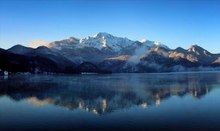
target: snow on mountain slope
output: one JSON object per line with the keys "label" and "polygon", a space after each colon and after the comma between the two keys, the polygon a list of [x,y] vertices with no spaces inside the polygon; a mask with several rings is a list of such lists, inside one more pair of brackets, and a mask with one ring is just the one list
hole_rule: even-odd
{"label": "snow on mountain slope", "polygon": [[147,40],[148,39],[142,39],[140,42],[150,47],[151,48],[162,47],[168,49],[169,49],[167,46],[159,42]]}
{"label": "snow on mountain slope", "polygon": [[85,39],[80,39],[80,45],[85,45],[83,46],[98,48],[98,49],[107,48],[111,49],[116,52],[120,51],[120,50],[129,46],[133,44],[135,42],[131,40],[130,40],[127,38],[117,37],[107,33],[101,32],[91,37],[83,38]]}

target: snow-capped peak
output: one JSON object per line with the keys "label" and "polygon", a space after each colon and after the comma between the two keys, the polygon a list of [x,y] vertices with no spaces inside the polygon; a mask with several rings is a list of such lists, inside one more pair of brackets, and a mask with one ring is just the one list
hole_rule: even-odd
{"label": "snow-capped peak", "polygon": [[145,38],[140,41],[140,42],[147,46],[151,48],[154,48],[158,46],[154,43],[154,41],[147,40],[146,38]]}
{"label": "snow-capped peak", "polygon": [[156,42],[155,40],[154,44],[158,46],[162,44],[160,42]]}
{"label": "snow-capped peak", "polygon": [[160,42],[156,42],[155,40],[154,44],[158,47],[162,47],[168,49],[170,49],[168,47]]}
{"label": "snow-capped peak", "polygon": [[82,39],[80,39],[80,44],[84,46],[97,48],[100,49],[104,48],[108,48],[116,52],[121,50],[121,49],[129,46],[133,43],[135,42],[133,41],[132,41],[127,38],[117,37],[110,34],[103,32],[99,32],[101,33],[98,33],[92,37],[89,36],[89,37]]}
{"label": "snow-capped peak", "polygon": [[170,49],[168,47],[160,42],[155,41],[151,41],[144,38],[144,40],[143,38],[140,42],[150,47],[150,48],[161,47],[168,49]]}
{"label": "snow-capped peak", "polygon": [[145,43],[148,41],[146,38],[145,38],[141,40],[138,42]]}
{"label": "snow-capped peak", "polygon": [[100,32],[96,34],[92,37],[94,38],[107,37],[111,37],[112,35],[105,32]]}

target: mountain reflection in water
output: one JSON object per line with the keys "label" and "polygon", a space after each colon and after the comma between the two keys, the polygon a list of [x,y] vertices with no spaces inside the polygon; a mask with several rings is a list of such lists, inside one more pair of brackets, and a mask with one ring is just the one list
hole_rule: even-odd
{"label": "mountain reflection in water", "polygon": [[114,112],[116,110],[126,110],[135,106],[140,106],[144,108],[151,106],[159,106],[164,101],[170,97],[175,95],[181,97],[187,94],[190,94],[197,99],[201,98],[211,91],[214,87],[213,84],[220,84],[220,74],[216,73],[206,73],[202,75],[199,73],[182,73],[174,74],[123,74],[101,75],[80,75],[70,76],[36,75],[17,75],[11,76],[5,81],[2,77],[0,80],[0,96],[7,96],[16,101],[27,100],[34,106],[43,106],[49,104],[66,108],[70,110],[79,109],[83,109],[88,112],[93,112],[96,114],[103,115]]}

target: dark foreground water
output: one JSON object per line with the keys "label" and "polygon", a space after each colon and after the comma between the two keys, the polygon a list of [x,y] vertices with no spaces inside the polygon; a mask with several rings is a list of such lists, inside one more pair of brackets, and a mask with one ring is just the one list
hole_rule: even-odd
{"label": "dark foreground water", "polygon": [[101,75],[80,75],[72,76],[40,75],[16,75],[8,77],[0,77],[0,130],[79,130],[143,130],[197,130],[213,130],[220,131],[220,73],[214,73],[173,73],[167,74],[123,74]]}

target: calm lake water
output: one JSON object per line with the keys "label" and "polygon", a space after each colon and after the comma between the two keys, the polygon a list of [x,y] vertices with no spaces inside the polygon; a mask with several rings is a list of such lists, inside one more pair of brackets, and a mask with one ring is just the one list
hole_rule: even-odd
{"label": "calm lake water", "polygon": [[121,74],[99,75],[76,75],[72,76],[60,75],[16,75],[8,77],[0,77],[0,130],[52,130],[129,130],[200,130],[220,130],[220,72],[213,72],[211,73],[179,73],[157,74]]}

